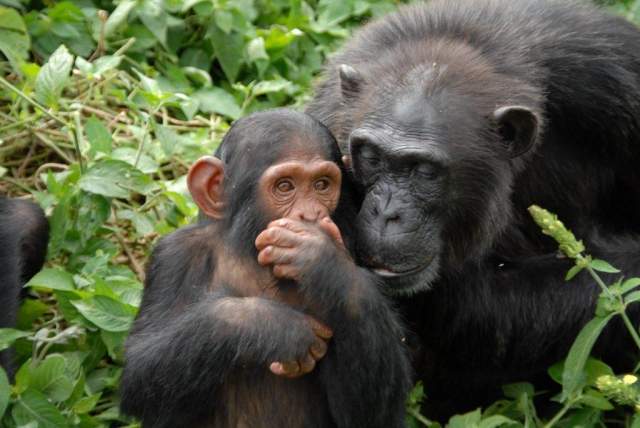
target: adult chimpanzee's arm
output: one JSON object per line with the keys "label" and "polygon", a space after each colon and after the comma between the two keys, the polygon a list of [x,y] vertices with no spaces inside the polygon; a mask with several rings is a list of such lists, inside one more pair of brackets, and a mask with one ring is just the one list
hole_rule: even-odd
{"label": "adult chimpanzee's arm", "polygon": [[298,282],[302,293],[314,316],[326,321],[335,332],[326,357],[318,369],[323,373],[320,377],[326,386],[331,409],[338,426],[360,427],[379,426],[397,427],[404,426],[404,403],[410,384],[410,366],[403,341],[403,328],[388,299],[382,293],[382,285],[372,273],[357,266],[341,244],[340,232],[328,218],[320,230],[316,225],[282,219],[274,222],[257,239],[260,263],[273,265],[276,276],[293,279]]}
{"label": "adult chimpanzee's arm", "polygon": [[298,360],[305,356],[311,347],[325,347],[319,338],[323,333],[315,330],[324,328],[305,315],[281,303],[259,298],[234,296],[232,289],[219,288],[209,292],[213,269],[214,253],[207,243],[199,239],[197,227],[180,231],[161,241],[152,255],[142,306],[126,345],[126,362],[121,384],[122,408],[124,412],[141,418],[146,426],[190,426],[189,421],[200,420],[212,409],[216,391],[230,371],[240,366],[268,368],[270,362]]}

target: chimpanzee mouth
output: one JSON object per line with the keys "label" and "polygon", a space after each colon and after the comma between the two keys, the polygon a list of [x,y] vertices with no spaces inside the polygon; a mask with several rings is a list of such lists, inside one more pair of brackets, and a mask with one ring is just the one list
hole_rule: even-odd
{"label": "chimpanzee mouth", "polygon": [[420,272],[425,269],[430,265],[430,261],[429,263],[407,270],[401,271],[393,271],[387,268],[379,267],[371,267],[372,272],[373,272],[379,276],[385,278],[393,278],[406,276],[413,275]]}

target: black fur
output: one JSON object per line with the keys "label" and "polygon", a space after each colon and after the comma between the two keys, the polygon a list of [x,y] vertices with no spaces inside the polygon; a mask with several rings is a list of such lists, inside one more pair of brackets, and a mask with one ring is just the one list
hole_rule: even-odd
{"label": "black fur", "polygon": [[[377,287],[377,279],[364,270],[345,268],[347,256],[328,245],[299,284],[280,283],[279,287],[298,287],[307,303],[307,310],[334,330],[327,354],[312,372],[295,380],[277,377],[268,371],[269,362],[297,359],[302,348],[306,352],[313,337],[303,325],[303,309],[265,298],[243,296],[238,284],[212,284],[220,251],[240,264],[258,265],[254,240],[268,223],[256,203],[255,186],[263,171],[278,160],[293,134],[311,136],[304,141],[320,142],[327,159],[340,163],[339,150],[327,129],[303,114],[280,110],[251,115],[235,123],[216,154],[225,164],[225,186],[228,193],[227,217],[219,222],[202,218],[199,224],[182,229],[162,239],[151,256],[142,304],[126,346],[126,361],[121,385],[122,411],[141,418],[145,427],[381,427],[399,427],[404,425],[404,402],[409,383],[409,363],[402,342],[402,329],[389,303]],[[347,242],[355,213],[346,183],[344,197],[334,215]],[[308,306],[318,308],[317,315]]]}
{"label": "black fur", "polygon": [[[563,0],[437,0],[404,8],[361,29],[331,61],[308,111],[332,130],[343,152],[352,154],[356,181],[365,186],[364,204],[357,220],[360,261],[375,268],[401,272],[417,266],[419,272],[387,279],[387,284],[409,297],[400,297],[420,351],[415,364],[430,399],[426,409],[437,418],[493,401],[502,383],[546,378],[545,369],[565,354],[579,329],[593,316],[598,290],[584,274],[568,285],[562,279],[571,263],[556,258],[554,241],[542,235],[525,210],[533,202],[555,212],[598,256],[613,261],[629,275],[640,275],[640,168],[640,32],[634,25],[586,3]],[[601,341],[601,355],[613,363],[629,352],[626,333],[612,327]],[[505,105],[520,108],[505,123],[498,113]],[[426,165],[433,170],[423,175],[414,165]],[[354,69],[340,75],[341,63]],[[410,148],[418,154],[399,157]]]}
{"label": "black fur", "polygon": [[[15,199],[0,197],[0,328],[15,327],[17,312],[20,300],[21,288],[32,276],[40,270],[44,262],[48,240],[48,223],[40,207],[31,202]],[[10,350],[0,352],[0,365],[11,374],[13,373],[12,356]]]}

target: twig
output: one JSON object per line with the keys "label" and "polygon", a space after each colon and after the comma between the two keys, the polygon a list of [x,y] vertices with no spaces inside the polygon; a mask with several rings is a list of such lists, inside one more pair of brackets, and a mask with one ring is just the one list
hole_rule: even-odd
{"label": "twig", "polygon": [[130,262],[132,268],[142,283],[145,279],[145,272],[142,266],[135,257],[132,251],[126,242],[119,229],[117,225],[114,225],[113,231],[122,248]]}
{"label": "twig", "polygon": [[64,126],[69,126],[66,122],[55,115],[48,110],[36,101],[31,98],[19,89],[2,77],[0,75],[0,83],[12,91],[25,100],[35,108],[43,113],[52,119]]}
{"label": "twig", "polygon": [[42,142],[46,146],[54,151],[61,157],[70,164],[74,162],[72,158],[70,157],[63,151],[54,143],[46,137],[38,132],[34,132],[34,134],[38,140]]}

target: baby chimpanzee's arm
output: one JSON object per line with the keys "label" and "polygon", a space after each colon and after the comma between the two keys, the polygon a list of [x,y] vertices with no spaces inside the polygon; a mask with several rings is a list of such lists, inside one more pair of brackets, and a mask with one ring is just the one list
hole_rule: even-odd
{"label": "baby chimpanzee's arm", "polygon": [[272,265],[275,276],[297,281],[309,307],[318,310],[312,314],[325,322],[334,330],[334,337],[327,354],[317,370],[321,370],[320,378],[325,384],[332,414],[339,427],[404,427],[404,404],[410,384],[410,365],[403,341],[403,328],[389,301],[382,292],[382,286],[375,275],[356,265],[343,246],[339,230],[329,218],[320,221],[320,226],[288,219],[275,220],[257,237],[256,244],[259,251],[258,262],[264,265]]}

